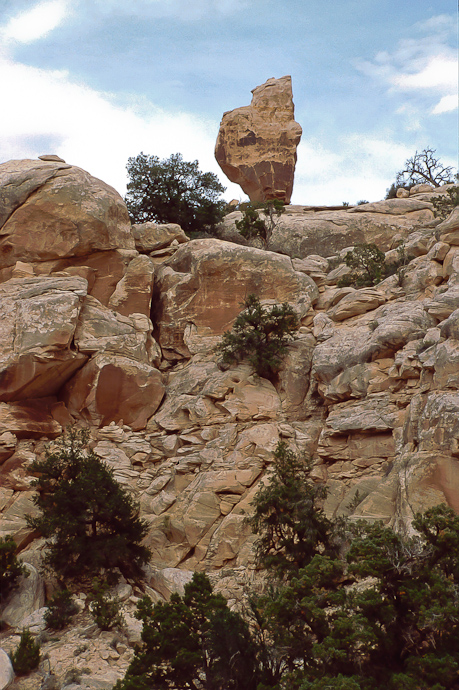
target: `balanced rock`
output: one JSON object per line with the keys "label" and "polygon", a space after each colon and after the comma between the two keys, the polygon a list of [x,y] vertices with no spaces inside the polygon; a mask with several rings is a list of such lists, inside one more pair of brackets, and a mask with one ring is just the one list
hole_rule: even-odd
{"label": "balanced rock", "polygon": [[240,185],[252,202],[261,202],[272,199],[279,199],[288,204],[292,194],[296,156],[296,151],[302,132],[301,126],[294,120],[294,107],[292,99],[291,76],[285,76],[279,79],[272,78],[252,91],[253,95],[251,105],[243,107],[224,113],[221,123],[215,150],[216,159],[223,171],[231,181]]}

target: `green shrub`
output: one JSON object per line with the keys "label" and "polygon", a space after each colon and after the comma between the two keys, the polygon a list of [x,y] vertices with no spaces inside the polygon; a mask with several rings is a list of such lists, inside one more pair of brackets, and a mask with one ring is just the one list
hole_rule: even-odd
{"label": "green shrub", "polygon": [[40,646],[34,640],[32,635],[28,629],[24,629],[21,634],[20,642],[18,646],[11,656],[11,660],[14,671],[18,675],[24,675],[29,673],[37,667],[40,660]]}
{"label": "green shrub", "polygon": [[236,227],[241,235],[247,239],[252,239],[256,237],[260,237],[265,245],[267,245],[281,215],[284,211],[284,202],[276,199],[267,201],[263,203],[254,203],[242,204],[241,208],[243,215],[242,219],[236,222]]}
{"label": "green shrub", "polygon": [[286,353],[287,345],[299,325],[298,319],[292,307],[284,302],[281,306],[277,304],[268,309],[262,306],[258,297],[251,293],[243,303],[244,310],[238,316],[233,326],[232,331],[228,331],[223,334],[221,343],[217,349],[222,355],[223,362],[229,364],[237,363],[246,360],[251,364],[258,375],[271,380],[275,378],[282,364],[282,356]]}
{"label": "green shrub", "polygon": [[117,596],[113,597],[109,594],[109,586],[98,580],[93,581],[93,589],[91,595],[90,611],[94,620],[100,629],[106,631],[116,627],[121,627],[124,623],[120,608],[120,601]]}
{"label": "green shrub", "polygon": [[12,590],[18,585],[18,581],[21,575],[28,577],[28,572],[16,557],[16,552],[17,546],[11,534],[5,537],[0,537],[0,602],[6,599]]}
{"label": "green shrub", "polygon": [[446,219],[455,207],[459,206],[459,186],[455,186],[448,189],[445,195],[440,195],[432,198],[431,201],[434,206],[434,214],[436,218],[440,218],[442,220]]}
{"label": "green shrub", "polygon": [[261,485],[252,502],[253,516],[247,520],[255,534],[259,535],[257,542],[256,554],[257,564],[282,578],[287,574],[293,575],[310,562],[316,553],[331,553],[334,548],[334,530],[332,522],[325,516],[321,506],[328,492],[323,484],[315,484],[310,478],[311,466],[309,462],[299,458],[288,448],[285,442],[279,442],[275,452],[268,483]]}
{"label": "green shrub", "polygon": [[63,436],[55,442],[52,452],[48,450],[45,459],[35,461],[31,466],[32,471],[40,475],[34,484],[38,491],[34,501],[41,510],[39,517],[28,517],[28,523],[39,531],[47,540],[46,565],[65,581],[69,580],[80,581],[104,573],[104,577],[114,582],[119,578],[118,569],[128,577],[141,575],[141,566],[148,561],[149,551],[141,542],[147,531],[146,525],[138,516],[138,507],[131,497],[114,479],[113,472],[88,446],[88,433],[70,427]]}
{"label": "green shrub", "polygon": [[338,287],[351,286],[358,288],[376,285],[383,279],[385,270],[385,254],[374,244],[367,244],[363,243],[356,245],[352,251],[348,252],[345,257],[345,262],[348,267],[353,269],[351,273],[343,277],[338,283]]}
{"label": "green shrub", "polygon": [[55,592],[47,605],[47,610],[44,617],[47,627],[54,630],[61,630],[69,624],[72,618],[78,611],[78,607],[72,600],[72,595],[70,591],[66,589]]}

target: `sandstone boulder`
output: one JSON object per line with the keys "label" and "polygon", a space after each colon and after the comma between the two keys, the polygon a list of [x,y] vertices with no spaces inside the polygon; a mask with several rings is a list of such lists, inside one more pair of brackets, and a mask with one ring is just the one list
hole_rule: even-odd
{"label": "sandstone boulder", "polygon": [[13,279],[0,285],[0,401],[20,400],[54,395],[61,387],[85,361],[86,357],[72,349],[73,337],[82,303],[86,293],[87,283],[83,278],[67,276],[42,276],[25,279]]}
{"label": "sandstone boulder", "polygon": [[63,394],[69,410],[76,417],[82,417],[95,426],[102,426],[121,420],[135,430],[144,428],[148,419],[155,413],[164,395],[164,387],[161,374],[157,369],[145,363],[120,355],[113,355],[106,353],[101,353],[94,356],[66,385]]}
{"label": "sandstone boulder", "polygon": [[301,126],[294,120],[294,108],[292,97],[291,76],[286,76],[279,79],[272,78],[252,91],[252,104],[223,114],[215,150],[216,159],[223,171],[231,181],[239,184],[252,202],[260,202],[272,199],[279,199],[288,204],[292,193],[297,148],[302,134]]}
{"label": "sandstone boulder", "polygon": [[357,321],[353,327],[348,326],[336,331],[332,337],[317,345],[314,352],[312,368],[313,374],[320,382],[328,383],[343,371],[358,364],[367,363],[379,357],[386,357],[392,355],[407,342],[424,336],[428,329],[435,325],[434,319],[427,314],[421,302],[401,302],[384,305],[375,310],[372,315],[374,326],[371,331],[367,325],[361,325]]}
{"label": "sandstone boulder", "polygon": [[174,223],[159,224],[152,222],[146,222],[139,224],[132,224],[132,233],[134,237],[136,249],[141,253],[147,253],[167,247],[174,241],[181,244],[190,240],[179,225]]}
{"label": "sandstone boulder", "polygon": [[61,414],[61,409],[62,404],[57,402],[54,397],[23,401],[15,403],[0,403],[0,434],[10,432],[18,438],[38,438],[43,437],[56,438],[62,431],[62,426],[57,420]]}
{"label": "sandstone boulder", "polygon": [[153,289],[153,285],[154,269],[152,261],[146,256],[142,255],[133,259],[129,264],[123,277],[118,283],[115,290],[111,296],[109,301],[108,306],[119,313],[127,316],[133,313],[141,313],[150,318],[151,300]]}
{"label": "sandstone boulder", "polygon": [[367,204],[347,209],[336,209],[312,210],[306,207],[287,206],[275,227],[267,247],[272,251],[279,252],[297,258],[305,258],[312,254],[319,254],[324,257],[329,257],[334,253],[361,243],[374,243],[384,252],[391,248],[395,233],[400,234],[400,239],[406,238],[415,230],[433,218],[432,203],[410,199],[396,199]]}
{"label": "sandstone boulder", "polygon": [[34,262],[88,255],[93,252],[121,248],[134,249],[134,241],[131,235],[129,216],[123,200],[114,189],[79,168],[55,161],[11,161],[0,166],[0,179],[3,183],[1,195],[5,200],[4,218],[1,229],[0,250],[0,268],[13,265],[19,260]]}
{"label": "sandstone boulder", "polygon": [[160,355],[158,347],[151,336],[152,323],[144,314],[134,314],[129,317],[124,316],[105,307],[97,300],[89,296],[85,301],[80,314],[74,337],[75,345],[80,353],[91,355],[102,352],[122,355],[144,363],[159,363]]}
{"label": "sandstone boulder", "polygon": [[27,563],[24,564],[27,572],[27,576],[21,576],[18,588],[12,592],[2,612],[2,618],[8,625],[16,627],[20,626],[21,622],[36,610],[44,606],[45,600],[44,582],[42,578],[35,567]]}
{"label": "sandstone boulder", "polygon": [[12,682],[14,678],[14,670],[11,663],[10,659],[8,655],[4,650],[0,648],[0,690],[6,690]]}
{"label": "sandstone boulder", "polygon": [[245,247],[214,239],[192,240],[181,246],[174,255],[157,270],[154,305],[158,334],[158,341],[166,359],[180,359],[196,352],[210,350],[216,345],[222,333],[231,327],[232,323],[241,310],[245,297],[251,293],[256,293],[261,300],[274,300],[279,303],[288,302],[293,306],[300,318],[304,317],[311,305],[318,297],[318,288],[309,276],[294,269],[289,258],[254,248]]}

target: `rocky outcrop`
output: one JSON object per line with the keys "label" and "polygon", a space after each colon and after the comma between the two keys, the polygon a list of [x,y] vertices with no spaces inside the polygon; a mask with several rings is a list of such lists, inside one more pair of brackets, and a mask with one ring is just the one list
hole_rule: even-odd
{"label": "rocky outcrop", "polygon": [[314,281],[305,274],[295,270],[290,259],[277,254],[213,239],[203,240],[194,240],[180,247],[171,258],[164,262],[157,271],[155,290],[154,307],[159,338],[164,357],[174,360],[188,357],[192,354],[212,349],[224,331],[228,329],[241,310],[241,305],[248,294],[255,293],[263,300],[288,301],[294,306],[299,316],[303,317],[318,297],[318,291]]}
{"label": "rocky outcrop", "polygon": [[0,182],[2,190],[2,220],[0,232],[0,268],[11,266],[17,261],[39,262],[87,255],[95,252],[123,248],[130,249],[134,247],[127,210],[120,196],[110,187],[79,168],[62,163],[49,161],[11,161],[0,166]]}
{"label": "rocky outcrop", "polygon": [[224,113],[221,123],[215,150],[216,160],[231,182],[238,183],[253,202],[261,202],[271,199],[279,199],[289,204],[292,193],[296,160],[296,150],[302,134],[301,126],[294,120],[294,107],[292,97],[291,76],[286,76],[279,79],[272,78],[252,91],[253,95],[251,105]]}
{"label": "rocky outcrop", "polygon": [[[98,257],[124,251],[123,271],[105,302],[91,293],[93,253],[64,271],[40,273],[41,262],[18,261],[1,283],[0,474],[1,535],[13,534],[23,559],[37,568],[44,545],[28,525],[25,515],[36,513],[30,465],[73,418],[89,428],[93,451],[113,469],[115,479],[139,501],[141,515],[149,527],[146,541],[153,554],[143,589],[156,601],[182,589],[193,570],[207,570],[215,587],[236,607],[259,576],[254,563],[254,537],[246,523],[256,491],[268,479],[276,444],[283,439],[295,453],[311,458],[313,479],[328,486],[324,509],[328,516],[374,519],[409,530],[414,513],[443,501],[459,512],[459,218],[456,211],[442,222],[435,218],[428,191],[418,195],[340,210],[288,212],[281,222],[301,217],[305,226],[322,214],[337,214],[342,225],[344,250],[316,236],[315,252],[296,252],[302,241],[293,222],[291,246],[285,229],[283,254],[215,239],[186,240],[175,227],[167,230],[168,241],[154,227],[136,231],[137,249],[112,249],[95,252]],[[240,311],[243,300],[252,291],[265,303],[288,302],[295,308],[301,323],[275,382],[256,377],[248,363],[223,368],[214,347]],[[77,625],[64,633],[58,645],[44,643],[53,669],[62,680],[69,666],[90,667],[93,686],[122,677],[132,657],[132,644],[139,639],[139,622],[133,618],[134,603],[141,594],[135,583],[120,584],[127,633],[114,644],[113,636],[95,635],[83,597],[78,600],[82,614]],[[365,229],[363,240],[380,242],[389,263],[398,257],[393,245],[403,237],[413,259],[399,272],[371,288],[337,287],[338,278],[346,271],[343,259],[355,226]],[[27,619],[35,635],[43,624],[41,600],[33,599]],[[7,651],[17,646],[17,629],[11,628],[1,642]]]}
{"label": "rocky outcrop", "polygon": [[[399,198],[348,208],[317,208],[294,205],[287,205],[275,226],[268,243],[268,250],[288,255],[293,258],[309,259],[310,255],[318,255],[327,257],[360,243],[375,243],[382,251],[387,251],[417,230],[421,233],[417,240],[422,242],[422,237],[431,239],[433,235],[433,227],[441,221],[434,218],[434,208],[430,200],[415,198],[406,199]],[[219,237],[245,245],[249,244],[237,231],[235,222],[243,217],[240,211],[232,211],[219,226]],[[427,199],[431,199],[437,193],[432,193]]]}

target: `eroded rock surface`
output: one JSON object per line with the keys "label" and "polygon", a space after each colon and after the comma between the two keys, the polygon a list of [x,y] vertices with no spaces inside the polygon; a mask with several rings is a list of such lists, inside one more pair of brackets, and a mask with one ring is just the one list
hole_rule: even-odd
{"label": "eroded rock surface", "polygon": [[[30,465],[73,419],[89,428],[93,451],[113,470],[115,479],[139,501],[141,515],[149,527],[146,542],[154,554],[146,572],[145,591],[156,601],[182,590],[194,570],[207,570],[215,587],[236,607],[259,576],[254,561],[254,537],[246,523],[255,494],[267,479],[279,439],[312,461],[311,477],[329,488],[324,508],[328,516],[351,515],[409,530],[414,514],[443,501],[459,512],[459,219],[456,211],[440,224],[431,211],[431,191],[347,210],[292,212],[291,237],[287,237],[288,209],[285,218],[283,254],[215,239],[187,241],[172,227],[164,246],[159,232],[150,228],[135,249],[100,250],[58,270],[47,262],[21,260],[2,274],[0,335],[2,375],[0,379],[0,535],[13,534],[23,559],[33,567],[40,566],[44,544],[27,524],[26,515],[36,512]],[[302,321],[275,381],[261,379],[246,362],[222,370],[214,347],[225,330],[230,328],[250,291],[266,303],[289,302]],[[113,683],[125,673],[141,628],[133,613],[139,591],[134,583],[119,584],[126,624],[122,639],[113,644],[113,637],[95,636],[84,599],[77,599],[81,613],[78,625],[64,633],[58,644],[45,644],[52,668],[62,682],[68,667],[89,668],[88,684]],[[363,240],[381,242],[389,262],[396,258],[396,243],[403,238],[413,257],[401,271],[371,288],[337,287],[346,269],[342,259],[360,226]],[[313,252],[297,228],[322,214],[338,214],[326,222],[340,228],[343,245],[331,257],[331,241],[317,234]],[[124,262],[117,281],[111,269],[101,276],[99,299],[93,291],[101,259],[115,255]],[[24,618],[34,635],[43,630],[42,599],[30,597],[32,611]],[[11,627],[1,642],[7,652],[17,645],[20,627]],[[29,193],[27,185],[12,198],[10,218]],[[69,170],[58,161],[49,161],[45,177]],[[149,271],[156,276],[150,314]],[[41,680],[38,671],[31,681],[37,688]]]}
{"label": "eroded rock surface", "polygon": [[296,150],[302,134],[301,126],[294,120],[291,77],[287,76],[278,79],[272,78],[252,91],[253,95],[251,105],[224,113],[221,123],[215,150],[216,160],[231,182],[238,183],[253,202],[260,202],[272,199],[279,199],[289,204],[292,193],[296,160]]}

